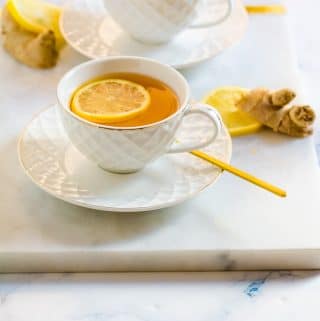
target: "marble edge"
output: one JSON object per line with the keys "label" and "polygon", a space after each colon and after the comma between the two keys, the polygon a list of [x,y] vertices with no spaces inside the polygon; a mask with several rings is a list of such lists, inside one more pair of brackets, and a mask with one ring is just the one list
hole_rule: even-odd
{"label": "marble edge", "polygon": [[150,251],[141,253],[133,251],[125,251],[119,252],[111,251],[107,252],[95,251],[54,252],[50,253],[38,252],[21,253],[17,252],[0,252],[0,273],[49,272],[158,272],[181,271],[217,271],[240,270],[263,270],[320,269],[320,249],[288,249],[286,250],[208,250],[169,251]]}

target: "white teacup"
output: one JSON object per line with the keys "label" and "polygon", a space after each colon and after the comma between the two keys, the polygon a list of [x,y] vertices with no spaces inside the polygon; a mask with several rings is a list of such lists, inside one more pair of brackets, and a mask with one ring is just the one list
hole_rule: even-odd
{"label": "white teacup", "polygon": [[[215,140],[221,128],[221,122],[219,114],[211,107],[196,103],[191,110],[189,84],[180,73],[171,67],[150,59],[135,57],[112,57],[101,60],[94,60],[78,65],[65,74],[58,84],[57,92],[59,111],[63,125],[71,141],[77,149],[89,159],[108,171],[120,173],[129,173],[142,169],[145,165],[166,153],[176,153],[189,151],[206,146]],[[168,85],[177,94],[179,102],[179,109],[167,118],[158,122],[136,127],[119,127],[105,126],[87,121],[73,113],[70,109],[70,100],[74,91],[85,82],[98,76],[116,72],[129,72],[143,74],[160,80]],[[207,139],[199,137],[196,144],[185,143],[181,142],[172,146],[175,139],[175,134],[184,117],[196,113],[208,118],[212,124],[212,131]]]}
{"label": "white teacup", "polygon": [[[119,25],[133,37],[138,40],[145,43],[156,44],[167,42],[175,35],[186,27],[207,27],[219,24],[226,20],[230,16],[232,9],[232,0],[104,0],[105,6],[110,14]],[[201,11],[209,10],[211,18],[191,25],[191,22],[198,16],[202,16]]]}

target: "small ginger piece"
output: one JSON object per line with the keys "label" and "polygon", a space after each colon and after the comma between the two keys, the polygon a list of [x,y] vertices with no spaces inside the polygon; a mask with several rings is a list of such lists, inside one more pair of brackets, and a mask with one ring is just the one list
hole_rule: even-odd
{"label": "small ginger piece", "polygon": [[6,8],[4,7],[1,18],[2,22],[3,45],[6,50],[17,60],[33,68],[49,68],[55,66],[58,58],[58,52],[56,48],[56,40],[53,31],[47,30],[38,34],[23,29],[12,17]]}
{"label": "small ginger piece", "polygon": [[288,89],[283,89],[272,92],[266,89],[258,88],[251,91],[240,100],[237,105],[238,108],[250,114],[253,118],[277,132],[297,137],[304,137],[313,133],[312,126],[315,119],[315,112],[310,106],[304,105],[289,105],[296,96],[292,90]]}

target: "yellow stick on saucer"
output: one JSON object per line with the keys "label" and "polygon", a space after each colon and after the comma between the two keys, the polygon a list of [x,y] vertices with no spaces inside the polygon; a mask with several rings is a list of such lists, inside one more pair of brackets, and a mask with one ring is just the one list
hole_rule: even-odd
{"label": "yellow stick on saucer", "polygon": [[190,152],[192,154],[198,157],[207,161],[212,164],[217,166],[220,168],[229,172],[254,184],[281,197],[286,197],[287,195],[285,191],[256,177],[239,169],[232,166],[207,154],[203,152],[198,150],[195,150]]}
{"label": "yellow stick on saucer", "polygon": [[282,5],[258,5],[256,6],[252,5],[248,5],[247,4],[246,9],[249,14],[284,14],[287,12],[286,8]]}

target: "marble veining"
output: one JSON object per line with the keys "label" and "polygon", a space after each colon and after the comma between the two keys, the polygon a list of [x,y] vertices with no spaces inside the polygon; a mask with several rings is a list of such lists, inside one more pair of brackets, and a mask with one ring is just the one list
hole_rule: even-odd
{"label": "marble veining", "polygon": [[272,274],[272,272],[271,272],[267,274],[262,278],[257,279],[251,282],[247,287],[244,292],[250,297],[253,297],[259,294],[259,293],[263,287],[263,286],[267,280]]}
{"label": "marble veining", "polygon": [[[0,309],[0,320],[29,321],[47,320],[52,321],[163,321],[203,321],[274,320],[303,320],[314,321],[318,320],[318,302],[317,298],[320,291],[320,272],[274,271],[276,272],[242,272],[190,273],[186,274],[176,273],[150,273],[146,274],[136,273],[123,274],[119,273],[95,274],[0,275],[0,296],[6,298],[1,300]],[[247,295],[247,289],[261,286],[253,295]]]}

